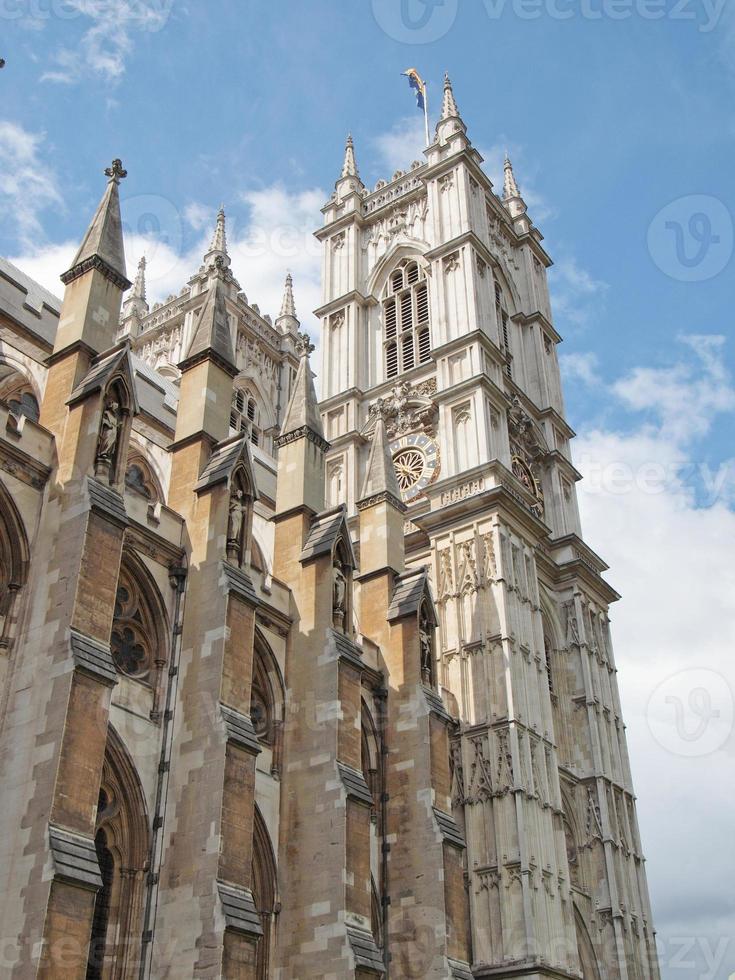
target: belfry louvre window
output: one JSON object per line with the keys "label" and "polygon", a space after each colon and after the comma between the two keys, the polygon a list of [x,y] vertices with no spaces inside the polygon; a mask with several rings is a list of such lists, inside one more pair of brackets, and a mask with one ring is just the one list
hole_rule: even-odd
{"label": "belfry louvre window", "polygon": [[384,343],[386,377],[391,378],[431,360],[431,343],[428,286],[423,271],[415,261],[404,260],[390,276],[383,305]]}
{"label": "belfry louvre window", "polygon": [[262,445],[262,430],[260,426],[260,414],[254,397],[246,390],[236,389],[233,393],[230,420],[230,428],[237,433],[247,432],[250,440],[254,445],[258,446]]}
{"label": "belfry louvre window", "polygon": [[512,351],[510,342],[509,317],[506,298],[504,293],[500,285],[496,280],[495,285],[496,317],[499,331],[501,348],[506,357],[506,372],[508,377],[512,377]]}

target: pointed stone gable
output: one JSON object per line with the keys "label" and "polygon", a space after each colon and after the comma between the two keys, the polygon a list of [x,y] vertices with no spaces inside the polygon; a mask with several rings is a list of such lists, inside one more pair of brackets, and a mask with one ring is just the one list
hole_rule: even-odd
{"label": "pointed stone gable", "polygon": [[92,268],[97,268],[107,278],[122,289],[126,289],[132,286],[126,275],[126,269],[119,195],[119,181],[127,174],[116,160],[106,173],[110,178],[105,192],[70,269],[60,277],[65,286]]}
{"label": "pointed stone gable", "polygon": [[401,511],[405,511],[406,507],[401,500],[401,494],[393,462],[383,417],[379,415],[375,426],[365,479],[363,485],[361,499],[358,504],[358,510],[384,500],[391,503]]}
{"label": "pointed stone gable", "polygon": [[340,506],[329,511],[325,511],[315,517],[301,554],[301,561],[304,562],[331,552],[337,540],[341,538],[345,548],[346,559],[352,567],[357,567],[347,521],[345,504]]}
{"label": "pointed stone gable", "polygon": [[417,615],[422,602],[426,601],[430,619],[432,625],[437,626],[439,622],[433,600],[428,577],[428,571],[424,566],[406,572],[397,578],[392,600],[387,615],[387,621],[392,622],[410,616]]}
{"label": "pointed stone gable", "polygon": [[325,439],[309,359],[310,345],[307,338],[302,344],[302,353],[291,397],[285,413],[278,444],[283,440],[291,441],[292,439],[311,434],[322,446],[326,450],[328,444]]}
{"label": "pointed stone gable", "polygon": [[92,364],[88,372],[72,392],[68,402],[71,405],[106,387],[116,374],[123,377],[129,390],[131,403],[130,410],[133,415],[138,414],[139,410],[135,381],[134,370],[129,342],[125,341],[122,345],[98,357]]}
{"label": "pointed stone gable", "polygon": [[218,484],[229,480],[238,465],[242,464],[247,473],[252,488],[253,498],[257,500],[259,496],[255,479],[249,442],[244,433],[217,444],[194,489],[198,494]]}
{"label": "pointed stone gable", "polygon": [[182,369],[189,363],[198,361],[210,355],[220,362],[221,366],[232,373],[233,377],[237,373],[226,306],[226,292],[223,278],[217,276],[211,286],[195,327],[190,345],[186,357],[181,365]]}

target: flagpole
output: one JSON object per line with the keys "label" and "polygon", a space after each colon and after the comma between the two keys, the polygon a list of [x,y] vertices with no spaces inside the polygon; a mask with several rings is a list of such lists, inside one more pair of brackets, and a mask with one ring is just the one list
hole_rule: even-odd
{"label": "flagpole", "polygon": [[428,83],[424,83],[424,112],[425,130],[426,148],[430,146],[429,134],[428,99]]}

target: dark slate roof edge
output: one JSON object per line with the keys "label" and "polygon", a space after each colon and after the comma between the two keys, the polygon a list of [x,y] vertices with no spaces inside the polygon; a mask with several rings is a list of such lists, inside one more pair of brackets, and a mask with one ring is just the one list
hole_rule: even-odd
{"label": "dark slate roof edge", "polygon": [[472,971],[469,963],[453,959],[448,957],[447,962],[451,974],[452,980],[474,980]]}
{"label": "dark slate roof edge", "polygon": [[466,843],[463,835],[453,816],[435,807],[432,807],[436,822],[443,839],[454,846],[460,848],[466,848]]}
{"label": "dark slate roof edge", "polygon": [[454,720],[451,715],[446,709],[440,694],[433,689],[423,685],[423,692],[429,711],[446,721],[454,724]]}
{"label": "dark slate roof edge", "polygon": [[217,882],[218,893],[227,928],[252,936],[262,936],[263,932],[259,914],[256,909],[252,893],[249,889],[220,881]]}
{"label": "dark slate roof edge", "polygon": [[371,933],[355,926],[347,926],[346,932],[355,960],[356,967],[369,970],[381,975],[385,973],[385,967],[381,953]]}
{"label": "dark slate roof edge", "polygon": [[361,772],[343,763],[337,762],[337,766],[342,783],[348,797],[362,803],[372,806],[373,802],[373,797]]}
{"label": "dark slate roof edge", "polygon": [[68,831],[52,824],[48,824],[49,846],[53,860],[55,875],[88,889],[96,890],[100,888],[102,883],[94,840],[90,838]]}
{"label": "dark slate roof edge", "polygon": [[258,606],[260,602],[250,577],[244,570],[224,560],[221,563],[222,578],[221,583],[227,592],[236,595],[244,601],[253,606]]}
{"label": "dark slate roof edge", "polygon": [[70,633],[70,646],[75,667],[93,675],[112,687],[117,683],[118,677],[111,653],[110,645],[89,637],[71,628]]}
{"label": "dark slate roof edge", "polygon": [[87,476],[87,487],[89,498],[90,508],[124,527],[128,525],[129,521],[122,496],[110,487],[105,485],[92,477]]}
{"label": "dark slate roof edge", "polygon": [[259,754],[261,750],[259,740],[250,717],[244,713],[225,705],[221,704],[220,709],[228,741],[255,755]]}
{"label": "dark slate roof edge", "polygon": [[338,659],[344,660],[360,670],[364,667],[364,663],[362,659],[362,652],[359,646],[349,637],[334,628],[329,628],[329,634],[336,649]]}

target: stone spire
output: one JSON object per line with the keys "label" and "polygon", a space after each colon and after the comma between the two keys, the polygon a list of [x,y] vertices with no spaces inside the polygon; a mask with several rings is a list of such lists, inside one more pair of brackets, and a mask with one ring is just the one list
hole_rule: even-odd
{"label": "stone spire", "polygon": [[145,278],[146,266],[146,258],[144,254],[139,261],[136,277],[133,287],[133,297],[141,300],[147,304],[146,299],[146,282]]}
{"label": "stone spire", "polygon": [[128,175],[118,158],[104,171],[109,180],[104,194],[70,269],[60,277],[66,286],[92,268],[98,269],[102,275],[123,290],[129,288],[131,283],[127,280],[119,196],[119,182]]}
{"label": "stone spire", "polygon": [[351,134],[349,134],[346,141],[345,154],[341,177],[355,177],[359,178],[359,173],[356,162],[353,139]]}
{"label": "stone spire", "polygon": [[181,366],[198,361],[210,356],[227,370],[237,373],[226,305],[226,287],[222,274],[217,274],[210,286],[208,294],[195,325],[188,351]]}
{"label": "stone spire", "polygon": [[293,279],[290,271],[286,276],[283,299],[280,312],[275,322],[276,327],[283,333],[298,333],[299,321],[297,317],[293,291]]}
{"label": "stone spire", "polygon": [[365,506],[378,501],[387,500],[400,510],[405,511],[405,505],[403,504],[391,452],[385,424],[385,413],[382,400],[378,400],[374,409],[376,419],[365,479],[363,485],[360,504]]}
{"label": "stone spire", "polygon": [[441,120],[453,118],[461,119],[455,99],[451,81],[448,73],[445,73],[443,99],[442,103]]}
{"label": "stone spire", "polygon": [[315,349],[311,343],[308,334],[300,334],[297,349],[300,361],[291,396],[281,428],[281,439],[292,433],[308,430],[324,443],[324,433],[310,365],[309,356]]}
{"label": "stone spire", "polygon": [[344,202],[353,196],[351,203],[347,208],[357,209],[360,196],[364,191],[364,185],[360,177],[356,162],[353,138],[348,134],[345,149],[344,161],[340,177],[335,185],[338,198]]}
{"label": "stone spire", "polygon": [[445,74],[443,98],[440,119],[436,128],[436,142],[442,145],[451,144],[453,153],[466,148],[470,145],[466,136],[466,127],[460,115],[454,95],[451,81],[448,74]]}
{"label": "stone spire", "polygon": [[123,306],[121,335],[128,334],[134,337],[139,334],[142,321],[149,311],[146,295],[146,259],[143,255],[139,261],[137,273],[131,293],[125,300]]}
{"label": "stone spire", "polygon": [[[504,163],[504,186],[503,203],[511,215],[514,220],[519,219],[526,221],[525,216],[527,209],[526,205],[520,193],[515,177],[510,159],[506,152]],[[523,231],[528,230],[525,226],[519,230]]]}
{"label": "stone spire", "polygon": [[506,152],[504,163],[504,199],[508,200],[513,197],[519,197],[520,195],[514,174],[511,162]]}
{"label": "stone spire", "polygon": [[220,257],[224,266],[229,269],[231,261],[227,251],[226,228],[226,219],[224,205],[221,206],[218,212],[215,231],[208,251],[204,257],[204,262],[206,266],[210,266]]}

